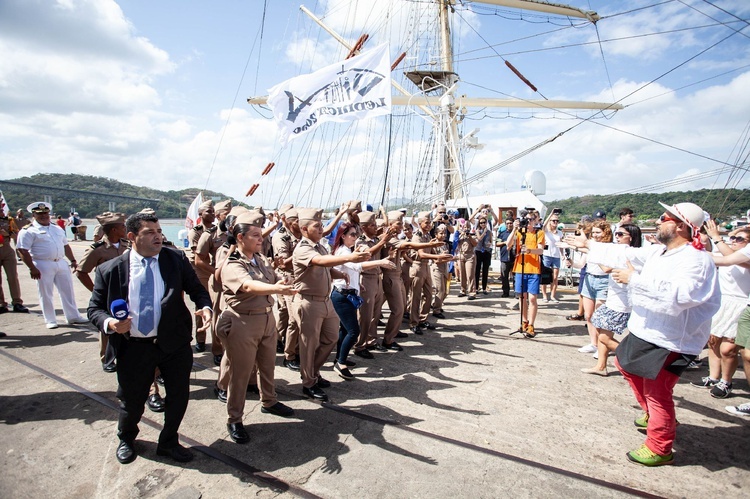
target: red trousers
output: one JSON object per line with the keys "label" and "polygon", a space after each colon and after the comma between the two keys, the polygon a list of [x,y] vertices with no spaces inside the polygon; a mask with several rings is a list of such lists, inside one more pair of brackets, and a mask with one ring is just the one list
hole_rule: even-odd
{"label": "red trousers", "polygon": [[[673,397],[673,389],[680,377],[662,368],[655,380],[648,379],[629,373],[623,369],[615,358],[615,364],[630,385],[639,404],[649,416],[645,445],[653,452],[660,455],[667,455],[671,453],[676,431],[675,411]],[[667,358],[664,365],[669,365],[681,354],[672,352]]]}

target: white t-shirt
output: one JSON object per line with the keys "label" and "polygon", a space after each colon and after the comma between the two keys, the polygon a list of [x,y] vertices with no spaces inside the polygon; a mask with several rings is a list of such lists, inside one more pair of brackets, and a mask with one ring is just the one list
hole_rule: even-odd
{"label": "white t-shirt", "polygon": [[[335,266],[335,269],[349,276],[349,282],[348,286],[344,279],[334,279],[332,282],[333,286],[343,289],[355,289],[359,295],[360,288],[360,284],[359,280],[362,267],[360,263],[355,263],[349,262],[344,264]],[[352,252],[348,247],[341,245],[336,250],[335,255],[338,256],[351,254]]]}
{"label": "white t-shirt", "polygon": [[563,236],[562,232],[558,230],[552,231],[545,230],[545,244],[546,246],[543,252],[543,256],[555,258],[560,258],[561,256],[560,250],[557,245],[561,240]]}

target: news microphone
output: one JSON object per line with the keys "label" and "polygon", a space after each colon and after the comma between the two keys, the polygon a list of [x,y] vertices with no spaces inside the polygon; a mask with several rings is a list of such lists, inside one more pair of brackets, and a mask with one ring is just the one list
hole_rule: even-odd
{"label": "news microphone", "polygon": [[123,299],[116,299],[111,303],[110,308],[111,315],[115,318],[119,320],[123,320],[127,318],[129,313],[128,303]]}

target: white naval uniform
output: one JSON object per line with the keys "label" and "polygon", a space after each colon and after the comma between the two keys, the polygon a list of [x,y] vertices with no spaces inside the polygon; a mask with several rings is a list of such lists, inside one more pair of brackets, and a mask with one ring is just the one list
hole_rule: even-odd
{"label": "white naval uniform", "polygon": [[57,323],[55,309],[53,301],[53,286],[57,287],[61,299],[64,316],[69,323],[85,321],[80,315],[77,307],[74,293],[71,269],[65,259],[65,247],[68,243],[64,230],[52,223],[48,226],[44,226],[35,221],[28,226],[20,230],[17,240],[17,248],[28,250],[31,255],[33,263],[41,273],[41,277],[37,282],[39,298],[45,322],[49,325]]}

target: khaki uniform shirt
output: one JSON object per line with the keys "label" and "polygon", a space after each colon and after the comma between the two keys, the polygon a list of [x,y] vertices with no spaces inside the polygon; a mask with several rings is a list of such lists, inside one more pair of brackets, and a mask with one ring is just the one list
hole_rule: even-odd
{"label": "khaki uniform shirt", "polygon": [[[413,266],[419,266],[420,270],[427,271],[428,269],[428,260],[422,260],[419,256],[418,250],[410,250],[410,255],[413,261]],[[421,243],[429,243],[431,240],[430,234],[424,234],[420,231],[415,231],[412,237],[412,242]],[[429,253],[434,253],[433,248],[422,249],[422,251]]]}
{"label": "khaki uniform shirt", "polygon": [[277,280],[275,273],[270,264],[263,256],[257,253],[254,256],[254,261],[249,260],[245,255],[239,252],[234,252],[221,270],[221,275],[223,294],[227,306],[239,314],[246,314],[252,312],[258,312],[273,306],[274,300],[271,295],[260,295],[240,290],[244,283],[251,280],[274,284]]}
{"label": "khaki uniform shirt", "polygon": [[383,248],[381,255],[381,258],[387,258],[395,264],[397,269],[391,270],[383,267],[382,272],[386,274],[400,275],[402,271],[402,259],[398,252],[394,258],[389,257],[391,250],[399,250],[404,241],[395,236],[388,240]]}
{"label": "khaki uniform shirt", "polygon": [[470,240],[476,239],[467,233],[460,232],[459,239],[456,254],[460,260],[464,260],[474,257],[474,246]]}
{"label": "khaki uniform shirt", "polygon": [[[357,238],[355,245],[355,252],[359,246],[364,246],[369,249],[377,245],[379,241],[377,237],[372,239],[367,238],[364,234]],[[367,269],[363,269],[361,272],[362,275],[380,275],[382,270],[378,266]],[[376,257],[377,255],[372,256]]]}
{"label": "khaki uniform shirt", "polygon": [[10,241],[16,237],[18,230],[13,219],[8,217],[0,217],[0,234],[2,240],[0,242],[0,251],[7,246],[7,250],[11,248]]}
{"label": "khaki uniform shirt", "polygon": [[191,254],[189,256],[189,260],[195,269],[195,253],[197,246],[199,240],[201,235],[205,230],[202,225],[196,225],[190,230],[188,238],[189,240],[189,246],[191,250]]}
{"label": "khaki uniform shirt", "polygon": [[[226,242],[227,236],[226,232],[221,232],[217,229],[202,231],[193,254],[203,256],[209,256],[209,260],[212,266],[216,267],[216,262],[215,255],[218,248]],[[209,279],[213,272],[207,272],[201,269],[196,266],[196,273],[201,280]]]}
{"label": "khaki uniform shirt", "polygon": [[[299,241],[289,230],[282,226],[272,237],[272,245],[274,257],[276,258],[280,257],[286,260],[291,257]],[[293,270],[281,269],[284,275],[293,275]]]}
{"label": "khaki uniform shirt", "polygon": [[77,265],[76,271],[88,274],[99,265],[114,258],[123,254],[128,248],[128,241],[124,239],[119,240],[119,247],[110,242],[106,235],[99,241],[92,244],[85,249],[83,256]]}
{"label": "khaki uniform shirt", "polygon": [[315,243],[303,236],[293,253],[294,288],[299,290],[302,295],[311,295],[319,297],[326,297],[330,295],[332,282],[330,268],[320,266],[312,265],[310,261],[318,255],[324,256],[329,254],[325,247],[321,243]]}

